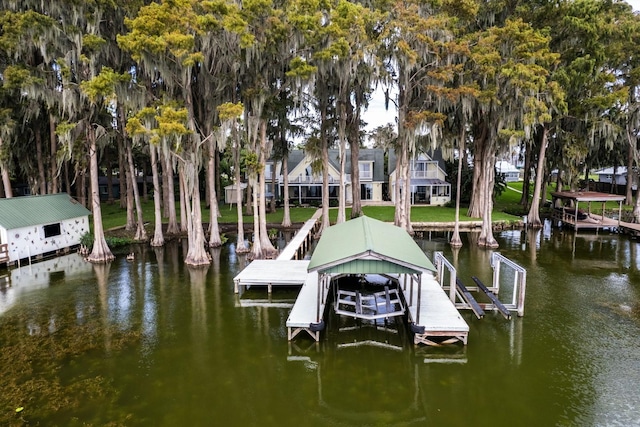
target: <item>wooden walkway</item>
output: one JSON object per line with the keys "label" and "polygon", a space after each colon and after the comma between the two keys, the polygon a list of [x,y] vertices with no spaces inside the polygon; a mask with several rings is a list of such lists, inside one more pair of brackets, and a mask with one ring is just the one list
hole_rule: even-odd
{"label": "wooden walkway", "polygon": [[291,341],[301,332],[307,332],[315,341],[319,341],[320,337],[320,333],[324,328],[324,322],[323,318],[329,289],[330,288],[319,283],[317,272],[308,273],[308,277],[301,289],[286,322],[286,326],[288,330],[288,340]]}
{"label": "wooden walkway", "polygon": [[310,219],[304,223],[303,227],[299,230],[291,241],[290,241],[277,258],[279,260],[301,259],[309,249],[313,237],[312,232],[315,231],[318,221],[322,214],[322,210],[318,209]]}
{"label": "wooden walkway", "polygon": [[437,281],[434,275],[430,273],[422,273],[419,283],[405,284],[401,286],[408,306],[409,320],[413,324],[412,329],[414,333],[414,344],[436,345],[453,343],[459,341],[467,345],[469,327],[456,308],[445,291]]}

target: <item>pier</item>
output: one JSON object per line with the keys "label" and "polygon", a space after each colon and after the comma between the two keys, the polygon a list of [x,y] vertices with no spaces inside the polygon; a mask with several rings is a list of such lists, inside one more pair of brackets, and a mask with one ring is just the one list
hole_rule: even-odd
{"label": "pier", "polygon": [[[468,290],[462,293],[454,267],[439,253],[435,253],[436,266],[428,259],[423,251],[406,231],[393,225],[366,217],[360,217],[325,229],[309,260],[283,259],[287,257],[299,257],[299,250],[314,229],[317,218],[309,223],[288,245],[276,260],[255,260],[234,278],[235,292],[251,286],[266,286],[270,294],[274,286],[301,286],[286,322],[289,342],[304,332],[317,342],[325,325],[324,314],[331,306],[338,315],[372,321],[383,320],[398,316],[405,316],[414,335],[414,344],[437,345],[468,342],[469,327],[458,310],[473,307],[477,317],[484,310],[494,310],[503,306],[495,296],[491,303],[480,304],[475,301]],[[504,311],[515,310],[522,316],[524,301],[524,275],[516,276],[521,291],[513,292],[518,301],[504,306]],[[488,293],[499,292],[494,279],[494,286],[486,288]],[[334,304],[329,304],[331,296]]]}

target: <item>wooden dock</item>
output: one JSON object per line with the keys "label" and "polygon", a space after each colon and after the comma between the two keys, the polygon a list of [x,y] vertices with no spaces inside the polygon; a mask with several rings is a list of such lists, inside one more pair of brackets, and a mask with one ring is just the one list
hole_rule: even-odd
{"label": "wooden dock", "polygon": [[307,269],[309,262],[308,260],[254,260],[237,275],[234,278],[234,292],[237,294],[251,286],[267,286],[269,294],[274,286],[302,286],[307,279],[308,274]]}
{"label": "wooden dock", "polygon": [[409,319],[412,324],[412,330],[414,334],[414,344],[439,345],[460,342],[466,345],[469,331],[469,327],[460,314],[441,285],[437,282],[436,277],[430,273],[423,273],[417,283],[403,284],[402,288],[408,307]]}
{"label": "wooden dock", "polygon": [[308,277],[301,289],[286,322],[286,326],[288,330],[288,340],[291,341],[301,332],[307,332],[315,341],[319,341],[320,337],[320,333],[324,328],[324,314],[329,288],[329,287],[319,283],[317,272],[308,273]]}
{"label": "wooden dock", "polygon": [[307,220],[291,241],[287,245],[277,257],[278,260],[290,260],[295,259],[295,260],[303,258],[310,247],[313,237],[313,233],[316,229],[318,221],[322,214],[322,210],[318,209],[311,218],[312,219]]}

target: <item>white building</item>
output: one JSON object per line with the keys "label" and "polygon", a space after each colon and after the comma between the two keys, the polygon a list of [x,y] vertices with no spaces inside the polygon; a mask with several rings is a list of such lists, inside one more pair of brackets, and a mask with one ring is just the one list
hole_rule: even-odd
{"label": "white building", "polygon": [[502,160],[496,162],[496,166],[495,166],[497,174],[503,176],[503,180],[506,182],[514,182],[519,181],[520,177],[520,171],[514,165],[507,161]]}
{"label": "white building", "polygon": [[82,236],[90,230],[89,219],[90,211],[68,195],[64,193],[39,196],[29,196],[0,199],[0,245],[4,248],[8,258],[6,262],[13,263],[23,259],[29,259],[61,252],[68,252],[69,248],[79,245]]}
{"label": "white building", "polygon": [[[411,160],[410,173],[411,204],[442,205],[448,203],[451,199],[451,184],[446,181],[446,173],[441,165],[440,161],[432,159],[429,155],[423,153],[418,155]],[[395,186],[399,183],[401,190],[404,188],[404,184],[396,175],[396,170],[395,153],[391,152],[389,156],[389,186],[392,200],[395,204]]]}

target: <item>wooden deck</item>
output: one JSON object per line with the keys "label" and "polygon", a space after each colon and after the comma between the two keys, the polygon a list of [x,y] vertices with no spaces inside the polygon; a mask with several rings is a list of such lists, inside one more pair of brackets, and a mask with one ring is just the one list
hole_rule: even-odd
{"label": "wooden deck", "polygon": [[320,333],[324,328],[324,322],[323,318],[326,304],[329,287],[318,282],[318,272],[308,273],[308,277],[301,289],[286,322],[288,330],[288,340],[290,341],[301,332],[307,332],[315,341],[319,341],[320,337]]}
{"label": "wooden deck", "polygon": [[291,241],[287,245],[277,257],[278,260],[287,260],[303,258],[310,246],[313,237],[312,232],[315,231],[318,220],[322,214],[322,210],[318,209],[310,219],[304,223],[304,224]]}
{"label": "wooden deck", "polygon": [[426,273],[421,275],[420,283],[408,284],[401,286],[408,306],[409,320],[412,324],[414,335],[414,344],[436,345],[452,343],[459,341],[466,345],[469,331],[469,327],[460,314],[432,273]]}
{"label": "wooden deck", "polygon": [[304,284],[308,277],[307,269],[309,262],[308,260],[254,260],[237,275],[234,278],[234,292],[239,294],[241,290],[251,286],[267,286],[270,293],[273,286],[300,286]]}

